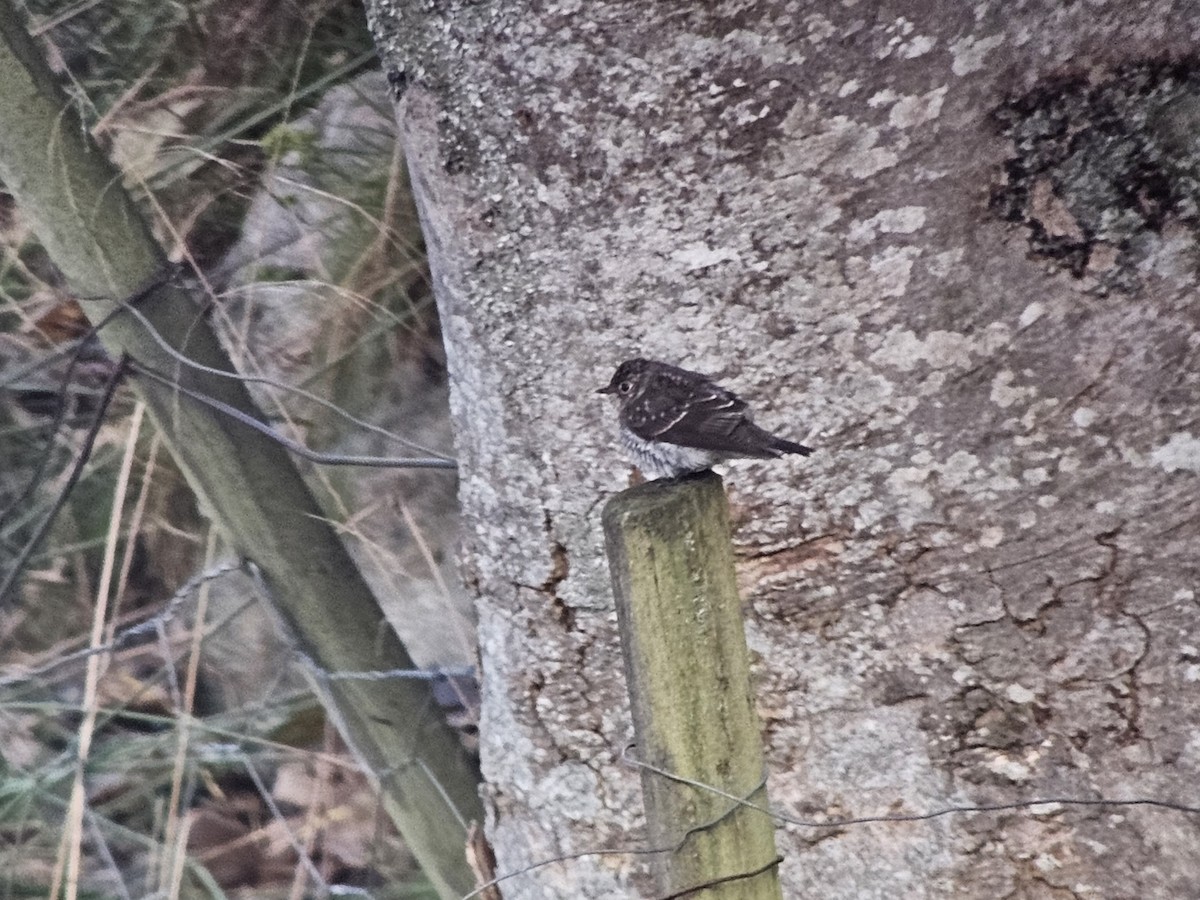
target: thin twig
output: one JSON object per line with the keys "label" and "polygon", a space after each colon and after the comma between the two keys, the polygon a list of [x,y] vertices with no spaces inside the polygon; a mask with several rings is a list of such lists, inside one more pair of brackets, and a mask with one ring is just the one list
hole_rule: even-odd
{"label": "thin twig", "polygon": [[125,369],[124,359],[109,379],[92,423],[67,481],[34,533],[18,554],[0,586],[0,608],[32,554],[47,534],[80,478],[87,462],[90,458],[95,441]]}

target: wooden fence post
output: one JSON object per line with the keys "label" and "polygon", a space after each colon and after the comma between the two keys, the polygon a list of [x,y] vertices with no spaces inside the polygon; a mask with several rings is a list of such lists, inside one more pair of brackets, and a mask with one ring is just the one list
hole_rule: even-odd
{"label": "wooden fence post", "polygon": [[606,504],[603,520],[635,728],[637,759],[658,769],[711,786],[729,796],[689,785],[643,767],[641,774],[651,845],[678,849],[657,856],[656,872],[661,890],[711,900],[781,900],[772,820],[761,811],[738,805],[730,796],[767,806],[761,731],[750,694],[748,654],[735,578],[727,503],[721,478],[710,472],[675,482],[650,482],[620,493]]}

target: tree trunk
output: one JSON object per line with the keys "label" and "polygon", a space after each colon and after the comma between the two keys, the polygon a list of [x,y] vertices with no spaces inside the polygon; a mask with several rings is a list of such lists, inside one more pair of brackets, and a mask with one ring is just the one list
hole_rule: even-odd
{"label": "tree trunk", "polygon": [[[627,485],[611,406],[595,394],[621,359],[642,354],[719,376],[756,406],[762,425],[818,448],[812,458],[732,464],[728,472],[759,710],[768,719],[770,798],[783,812],[810,820],[1055,797],[1199,800],[1197,549],[1200,512],[1200,324],[1195,296],[1200,190],[1200,75],[1191,3],[968,5],[945,0],[923,4],[595,2],[586,6],[374,3],[372,26],[401,98],[399,116],[430,251],[448,350],[462,471],[466,581],[478,598],[485,697],[482,752],[493,812],[489,831],[504,873],[557,856],[639,844],[638,777],[618,761],[631,730],[600,529],[601,500]],[[1161,809],[1059,807],[827,829],[787,826],[778,834],[786,896],[823,898],[1188,896],[1200,882],[1197,819]],[[606,854],[546,866],[504,882],[508,899],[632,896],[644,860]]]}

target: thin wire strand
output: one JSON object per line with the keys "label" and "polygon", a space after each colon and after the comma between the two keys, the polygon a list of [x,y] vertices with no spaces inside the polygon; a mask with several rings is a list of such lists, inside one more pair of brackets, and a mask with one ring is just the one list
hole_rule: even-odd
{"label": "thin wire strand", "polygon": [[[645,769],[670,780],[712,793],[732,801],[734,805],[714,819],[688,830],[678,842],[670,846],[651,848],[620,848],[585,851],[546,858],[495,877],[458,899],[467,900],[481,896],[485,891],[504,882],[548,866],[593,857],[624,855],[650,855],[677,852],[693,834],[706,830],[729,816],[734,809],[745,807],[768,816],[776,821],[807,828],[832,828],[881,823],[922,822],[950,815],[1015,811],[1043,806],[1094,807],[1145,807],[1200,816],[1200,807],[1177,802],[1150,798],[1130,798],[1126,799],[1049,797],[1003,803],[948,806],[922,813],[851,817],[821,821],[799,819],[768,808],[715,787],[677,774],[633,758],[626,748],[621,758],[633,767]],[[692,887],[656,900],[671,900],[725,881],[753,877],[780,863],[777,859],[754,871],[728,876],[722,880]],[[748,796],[752,796],[762,788],[761,782]]]}
{"label": "thin wire strand", "polygon": [[[165,628],[176,617],[183,602],[205,584],[245,567],[241,561],[228,561],[213,566],[196,575],[176,591],[166,603],[162,611],[136,624],[115,632],[111,639],[100,645],[60,655],[42,665],[0,677],[0,689],[12,687],[42,679],[59,668],[101,654],[114,653],[129,644],[136,637],[155,635],[161,644],[166,638]],[[312,675],[322,681],[379,681],[397,679],[409,679],[421,681],[477,677],[473,666],[449,666],[426,669],[410,669],[398,668],[383,670],[329,672],[319,667],[308,655],[300,653],[299,658]],[[168,666],[168,677],[174,672]]]}
{"label": "thin wire strand", "polygon": [[110,641],[94,648],[86,647],[78,651],[59,656],[40,666],[11,675],[0,677],[0,689],[40,679],[54,670],[70,663],[86,659],[96,654],[116,652],[136,636],[154,633],[173,619],[184,600],[204,583],[221,577],[242,567],[241,562],[226,562],[206,570],[193,577],[175,592],[161,612],[138,624],[117,632]]}
{"label": "thin wire strand", "polygon": [[629,754],[627,746],[622,755],[623,760],[637,768],[644,769],[665,778],[729,799],[742,806],[755,810],[780,822],[806,828],[832,828],[875,823],[922,822],[954,814],[1014,811],[1041,806],[1108,807],[1124,807],[1141,806],[1191,814],[1200,816],[1200,806],[1153,798],[1097,798],[1045,797],[1005,803],[952,805],[921,813],[852,817],[822,821],[800,819],[741,798],[715,787],[636,759]]}
{"label": "thin wire strand", "polygon": [[304,846],[287,821],[271,792],[267,787],[250,757],[244,753],[238,753],[239,759],[259,794],[260,799],[279,825],[301,864],[314,883],[327,893],[329,886],[306,851]]}
{"label": "thin wire strand", "polygon": [[180,352],[162,337],[148,317],[131,304],[124,304],[124,308],[140,322],[154,341],[167,353],[179,363],[189,368],[219,377],[230,378],[245,382],[262,384],[280,390],[298,395],[327,409],[346,420],[360,427],[403,445],[451,463],[450,468],[454,467],[453,459],[374,424],[358,418],[340,406],[305,389],[263,376],[256,376],[223,370],[196,362]]}
{"label": "thin wire strand", "polygon": [[[21,494],[0,512],[0,527],[4,524],[13,510],[23,507],[28,499],[42,481],[53,455],[50,450],[64,424],[70,404],[70,389],[83,354],[100,330],[112,320],[121,310],[115,308],[71,345],[69,363],[57,393],[58,406],[46,437],[47,451],[41,458]],[[26,367],[26,371],[36,371],[39,366],[47,364],[63,354],[53,354],[39,361],[38,366]],[[9,378],[1,387],[6,388],[15,382],[16,378]]]}
{"label": "thin wire strand", "polygon": [[0,584],[0,606],[1,608],[32,554],[46,536],[80,478],[87,462],[91,456],[94,444],[121,379],[126,364],[122,361],[109,379],[91,425],[65,485],[59,492],[50,508],[33,534],[20,551]]}
{"label": "thin wire strand", "polygon": [[[29,362],[23,367],[0,380],[0,390],[9,389],[28,376],[45,368],[57,360],[77,351],[94,333],[101,326],[94,326],[88,332],[78,338],[71,339]],[[102,321],[106,324],[109,317]]]}
{"label": "thin wire strand", "polygon": [[707,880],[703,883],[669,893],[655,898],[655,900],[676,900],[723,884],[752,879],[767,872],[783,863],[783,856],[776,856],[770,861],[754,869]]}
{"label": "thin wire strand", "polygon": [[[683,833],[678,840],[669,845],[656,848],[623,848],[586,851],[549,858],[543,860],[494,878],[487,883],[477,886],[474,891],[460,898],[460,900],[469,900],[480,895],[486,890],[503,882],[549,865],[595,856],[622,855],[650,855],[679,852],[694,834],[710,829],[727,818],[735,812],[746,802],[744,798],[729,797],[735,802],[727,809],[708,821],[692,827]],[[765,786],[764,778],[747,796],[752,796]],[[778,863],[773,862],[763,869],[767,868]],[[732,878],[747,877],[741,874]],[[699,889],[694,887],[687,890],[692,891]]]}
{"label": "thin wire strand", "polygon": [[283,435],[264,423],[217,399],[185,387],[174,380],[140,363],[130,362],[129,369],[139,375],[145,376],[190,399],[207,406],[221,413],[275,441],[297,456],[319,465],[352,466],[387,468],[411,468],[453,470],[457,469],[457,463],[453,460],[442,458],[416,457],[412,458],[345,455],[321,453]]}
{"label": "thin wire strand", "polygon": [[430,681],[460,677],[475,677],[475,669],[471,666],[441,667],[426,669],[394,669],[375,671],[362,671],[326,672],[319,670],[312,661],[308,659],[318,677],[331,681],[344,680],[377,681],[401,678]]}

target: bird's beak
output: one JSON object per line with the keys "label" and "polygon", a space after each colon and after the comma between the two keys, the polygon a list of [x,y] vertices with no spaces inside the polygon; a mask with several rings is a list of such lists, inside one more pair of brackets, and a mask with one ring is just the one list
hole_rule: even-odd
{"label": "bird's beak", "polygon": [[609,385],[596,391],[596,393],[601,394],[610,394],[616,392],[616,386],[610,383]]}

